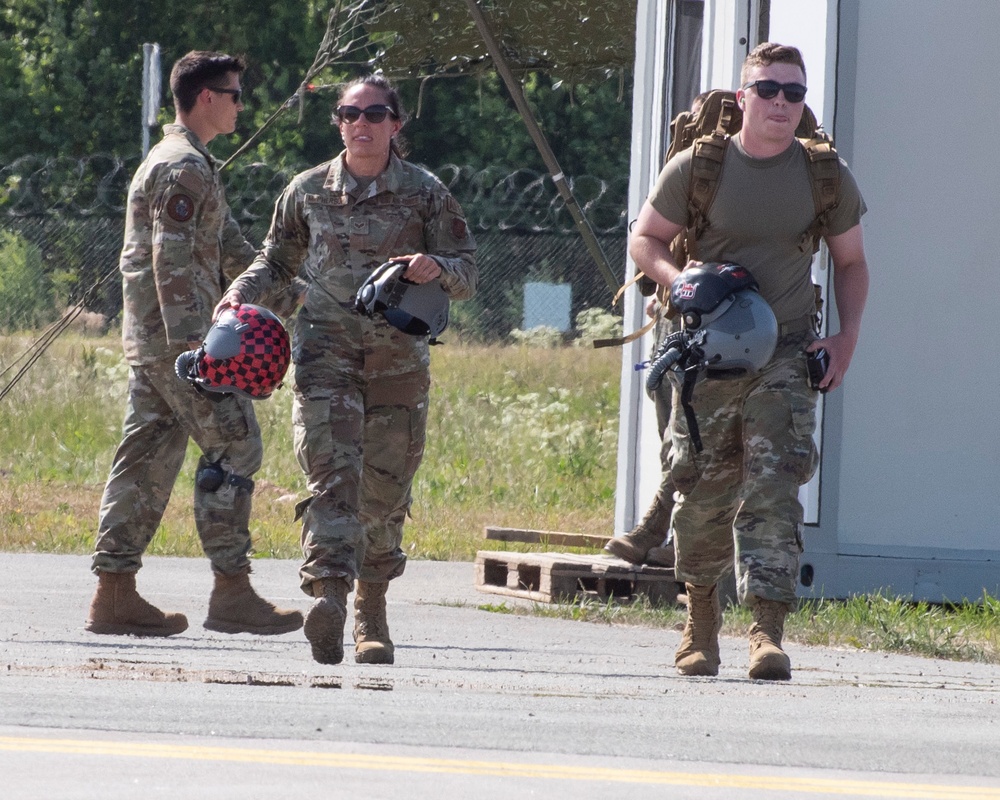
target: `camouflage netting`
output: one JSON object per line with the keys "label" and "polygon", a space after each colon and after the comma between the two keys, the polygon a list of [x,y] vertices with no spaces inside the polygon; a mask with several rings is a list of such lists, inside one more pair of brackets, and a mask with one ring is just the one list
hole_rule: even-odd
{"label": "camouflage netting", "polygon": [[[606,0],[497,0],[480,2],[504,51],[504,55],[515,72],[542,70],[558,80],[573,82],[627,72],[633,65],[636,14],[634,4],[610,3]],[[387,73],[406,75],[456,72],[471,73],[492,68],[483,40],[470,15],[466,0],[407,0],[395,3],[364,1],[352,5],[352,10],[363,22],[364,28],[384,45],[376,60]]]}
{"label": "camouflage netting", "polygon": [[[330,11],[327,32],[307,80],[332,64],[356,63],[380,69],[397,79],[444,74],[473,74],[494,68],[481,34],[474,23],[467,0],[339,0]],[[623,74],[634,66],[636,3],[605,0],[477,0],[504,52],[504,57],[516,74],[542,70],[557,80],[572,83]]]}

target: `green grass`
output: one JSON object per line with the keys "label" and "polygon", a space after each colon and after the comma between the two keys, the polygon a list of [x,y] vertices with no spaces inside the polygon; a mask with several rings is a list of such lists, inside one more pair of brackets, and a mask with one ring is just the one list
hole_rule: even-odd
{"label": "green grass", "polygon": [[[413,558],[471,561],[482,546],[483,527],[490,525],[612,535],[616,465],[619,353],[613,349],[467,346],[451,343],[432,349],[432,387],[425,458],[414,485],[414,503],[404,545]],[[0,549],[76,553],[91,552],[101,491],[120,435],[128,375],[117,337],[93,338],[70,333],[60,337],[0,406]],[[287,388],[255,406],[265,442],[265,462],[257,477],[253,526],[257,555],[288,558],[299,557],[299,527],[293,523],[294,503],[306,496],[304,480],[293,453],[290,417],[291,395]],[[200,555],[190,509],[197,449],[192,445],[161,528],[150,547],[151,554]],[[0,368],[6,368],[30,345],[28,337],[0,338]]]}
{"label": "green grass", "polygon": [[[937,659],[1000,664],[1000,601],[986,595],[978,604],[933,605],[875,595],[856,597],[842,601],[804,601],[787,617],[784,639],[802,644],[898,653]],[[628,606],[614,601],[602,602],[586,599],[572,603],[519,605],[483,604],[479,608],[492,613],[539,616],[603,624],[682,630],[687,612],[678,606],[656,606],[641,598]],[[751,611],[744,607],[728,607],[724,614],[722,634],[747,638],[752,622]]]}
{"label": "green grass", "polygon": [[[482,541],[485,525],[606,535],[613,533],[620,354],[616,349],[473,346],[454,342],[432,349],[432,387],[426,454],[414,487],[414,503],[403,543],[412,558],[471,561],[479,549],[546,549],[535,546]],[[0,404],[0,550],[87,554],[92,550],[100,496],[120,434],[128,377],[117,338],[64,334]],[[931,606],[877,595],[842,601],[805,602],[786,622],[786,638],[802,643],[899,652],[930,657],[1000,663],[1000,601],[987,596],[978,604]],[[265,442],[265,462],[258,475],[252,526],[257,557],[299,558],[299,527],[292,522],[294,503],[305,497],[304,481],[292,450],[289,390],[255,405]],[[557,605],[481,605],[494,613],[529,613],[597,623],[676,628],[683,624],[684,612],[674,607],[584,601]],[[190,508],[196,452],[193,444],[161,527],[148,552],[156,555],[201,556]],[[0,369],[6,369],[30,346],[31,337],[0,337]],[[744,636],[750,627],[749,611],[732,608],[726,611],[724,633]],[[12,370],[1,376],[5,386]]]}

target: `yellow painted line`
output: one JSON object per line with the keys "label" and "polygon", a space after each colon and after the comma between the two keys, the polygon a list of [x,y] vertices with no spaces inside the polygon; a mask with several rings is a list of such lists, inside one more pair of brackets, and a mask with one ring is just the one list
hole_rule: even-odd
{"label": "yellow painted line", "polygon": [[822,794],[847,797],[904,798],[924,798],[932,800],[1000,800],[1000,788],[831,779],[638,770],[544,764],[350,754],[208,746],[182,746],[159,743],[139,743],[62,739],[0,737],[0,750],[24,752],[248,763],[308,767],[524,778],[738,789],[801,794]]}

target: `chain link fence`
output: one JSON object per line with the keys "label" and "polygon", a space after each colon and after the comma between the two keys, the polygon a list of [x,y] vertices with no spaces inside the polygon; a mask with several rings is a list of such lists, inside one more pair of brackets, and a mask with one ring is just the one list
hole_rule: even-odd
{"label": "chain link fence", "polygon": [[[79,323],[96,330],[114,327],[121,314],[121,292],[116,265],[122,243],[127,187],[139,161],[106,156],[71,159],[28,156],[0,167],[0,331],[35,331],[59,319],[68,307],[85,303]],[[481,342],[500,342],[534,322],[556,328],[569,337],[581,311],[595,308],[617,316],[621,311],[610,306],[613,294],[590,255],[549,175],[523,169],[512,171],[448,165],[435,171],[465,208],[478,243],[479,292],[474,299],[454,306],[453,327],[464,336]],[[611,183],[582,175],[569,182],[615,274],[623,273],[627,231],[627,178]],[[225,176],[228,200],[248,240],[259,245],[267,231],[274,200],[295,173],[258,163],[234,166]]]}

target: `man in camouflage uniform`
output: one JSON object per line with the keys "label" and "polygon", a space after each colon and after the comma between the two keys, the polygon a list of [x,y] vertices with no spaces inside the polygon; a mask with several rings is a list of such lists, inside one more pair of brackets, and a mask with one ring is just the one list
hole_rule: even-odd
{"label": "man in camouflage uniform", "polygon": [[[654,405],[658,435],[660,439],[660,461],[662,469],[661,483],[642,519],[631,531],[609,540],[604,549],[608,553],[636,565],[647,563],[652,565],[670,567],[674,566],[673,542],[667,542],[674,499],[675,487],[670,473],[668,457],[671,443],[668,428],[672,405],[671,390],[669,383],[665,381],[655,389],[647,392]],[[655,357],[670,328],[670,321],[660,313],[655,326],[654,340],[651,351],[651,357]],[[647,302],[647,314],[654,317],[658,314],[660,291]]]}
{"label": "man in camouflage uniform", "polygon": [[[663,382],[656,388],[647,392],[654,405],[658,435],[661,441],[660,458],[662,472],[661,483],[643,518],[631,531],[609,540],[604,549],[610,554],[636,565],[645,563],[669,567],[674,565],[673,543],[668,539],[675,489],[669,466],[669,453],[671,442],[668,429],[672,406],[672,392],[669,382]],[[643,275],[639,285],[643,295],[649,296],[646,306],[646,315],[655,319],[654,338],[651,349],[651,358],[655,358],[666,336],[676,328],[662,311],[665,287],[659,287]],[[692,117],[697,115],[710,92],[702,92],[692,100],[688,114]]]}
{"label": "man in camouflage uniform", "polygon": [[346,597],[355,580],[355,660],[362,663],[394,663],[394,650],[384,613],[387,583],[404,572],[406,557],[401,547],[404,521],[411,504],[411,483],[423,455],[430,379],[428,337],[404,334],[378,313],[370,318],[355,310],[354,295],[376,268],[391,259],[409,263],[404,277],[417,284],[437,279],[451,299],[468,299],[476,290],[475,242],[459,204],[436,177],[401,158],[395,139],[403,120],[397,92],[383,77],[369,76],[347,85],[335,115],[346,148],[339,156],[295,177],[276,202],[271,228],[256,262],[232,284],[220,307],[248,302],[299,274],[308,284],[306,299],[297,319],[293,340],[295,449],[312,495],[297,507],[303,523],[301,582],[303,592],[317,598],[306,619],[305,632],[317,662],[336,664],[342,660]]}
{"label": "man in camouflage uniform", "polygon": [[262,461],[261,436],[250,401],[240,396],[202,393],[174,373],[176,356],[203,343],[228,274],[237,274],[256,254],[231,215],[216,164],[205,146],[217,135],[233,133],[240,109],[242,61],[224,54],[196,51],[186,55],[175,64],[170,79],[177,116],[136,172],[130,187],[120,268],[123,275],[123,340],[125,357],[130,366],[129,395],[122,441],[118,448],[101,503],[98,538],[92,564],[99,581],[85,628],[95,633],[169,636],[187,629],[184,614],[163,612],[139,596],[134,583],[144,552],[159,526],[191,437],[201,449],[194,498],[195,525],[216,578],[204,627],[227,633],[277,634],[300,629],[303,617],[299,611],[278,609],[255,593],[249,582],[251,539],[248,527],[254,476]]}
{"label": "man in camouflage uniform", "polygon": [[[743,111],[742,130],[727,142],[719,186],[697,249],[705,262],[731,261],[749,269],[780,324],[777,345],[771,361],[758,373],[733,380],[700,380],[694,391],[693,404],[704,450],[696,452],[675,386],[669,461],[678,497],[672,516],[677,578],[685,582],[689,605],[687,623],[674,662],[683,675],[717,675],[720,662],[718,638],[721,620],[717,583],[736,566],[738,598],[752,608],[749,677],[785,681],[791,677],[790,660],[781,647],[785,616],[795,603],[803,517],[797,493],[819,462],[813,440],[817,394],[808,384],[805,352],[826,348],[830,365],[820,387],[831,391],[841,384],[857,343],[869,280],[860,219],[866,209],[850,170],[840,161],[839,195],[822,232],[832,258],[840,332],[818,340],[814,331],[815,298],[811,280],[812,240],[808,235],[816,216],[805,150],[794,137],[804,108],[805,66],[797,49],[766,42],[753,50],[744,62],[737,99]],[[630,252],[640,269],[663,286],[670,286],[681,273],[670,252],[670,242],[690,224],[688,195],[692,152],[689,148],[671,159],[663,169],[634,226]]]}

